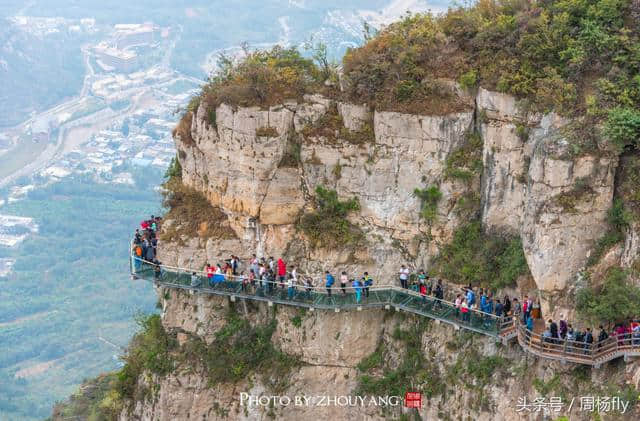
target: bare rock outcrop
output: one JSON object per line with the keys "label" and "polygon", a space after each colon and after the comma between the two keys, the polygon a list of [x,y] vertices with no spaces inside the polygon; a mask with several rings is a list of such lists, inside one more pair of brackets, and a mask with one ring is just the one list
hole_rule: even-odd
{"label": "bare rock outcrop", "polygon": [[[185,183],[202,191],[213,205],[220,206],[230,219],[239,239],[220,244],[214,240],[198,246],[205,249],[197,264],[237,254],[245,258],[255,251],[262,255],[286,255],[303,270],[315,274],[327,268],[355,272],[370,271],[380,283],[393,282],[397,265],[404,263],[428,269],[429,263],[465,219],[455,208],[459,199],[470,193],[480,197],[480,216],[486,230],[521,235],[527,261],[546,310],[550,310],[550,297],[566,289],[584,266],[595,242],[607,230],[606,213],[612,202],[617,159],[602,151],[574,153],[563,131],[569,122],[552,113],[544,116],[527,112],[514,97],[480,88],[475,98],[475,110],[446,115],[415,115],[375,110],[363,105],[339,102],[317,95],[309,95],[300,103],[291,102],[265,110],[221,105],[212,113],[203,102],[192,121],[192,142],[176,138]],[[367,243],[355,252],[337,249],[326,250],[310,248],[296,226],[300,214],[313,207],[313,191],[320,184],[336,190],[340,198],[357,197],[362,209],[349,219],[364,231]],[[482,172],[466,182],[447,174],[450,156],[465,145],[470,131],[482,136]],[[413,190],[436,185],[443,196],[437,203],[436,219],[429,223],[420,217],[421,202]],[[328,116],[343,123],[332,136],[307,129]],[[633,248],[633,235],[627,248]]]}

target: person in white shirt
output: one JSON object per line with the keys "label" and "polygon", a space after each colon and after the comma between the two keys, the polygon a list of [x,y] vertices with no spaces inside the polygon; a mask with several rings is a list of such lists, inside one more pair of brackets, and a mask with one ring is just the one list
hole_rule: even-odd
{"label": "person in white shirt", "polygon": [[290,273],[288,281],[287,279],[288,292],[287,290],[288,299],[291,300],[293,299],[295,291],[296,280],[293,274],[294,273]]}
{"label": "person in white shirt", "polygon": [[196,287],[201,285],[201,279],[197,276],[196,272],[192,272],[191,279],[191,286]]}
{"label": "person in white shirt", "polygon": [[399,272],[399,277],[402,288],[408,288],[408,280],[410,271],[403,263]]}

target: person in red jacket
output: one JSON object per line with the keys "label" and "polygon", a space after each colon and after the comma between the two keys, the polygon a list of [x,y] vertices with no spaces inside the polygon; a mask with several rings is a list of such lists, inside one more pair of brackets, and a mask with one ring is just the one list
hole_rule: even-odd
{"label": "person in red jacket", "polygon": [[213,277],[215,270],[215,268],[208,263],[206,263],[205,269],[209,284],[210,285],[212,285]]}
{"label": "person in red jacket", "polygon": [[284,286],[284,282],[286,275],[286,263],[281,259],[283,258],[279,258],[277,262],[279,284],[282,289]]}

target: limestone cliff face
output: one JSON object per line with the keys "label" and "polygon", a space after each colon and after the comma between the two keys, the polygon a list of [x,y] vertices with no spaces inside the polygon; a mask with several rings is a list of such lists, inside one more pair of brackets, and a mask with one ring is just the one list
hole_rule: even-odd
{"label": "limestone cliff face", "polygon": [[[554,419],[555,413],[517,411],[518,399],[526,398],[529,403],[537,397],[563,396],[564,409],[560,412],[576,420],[591,420],[592,413],[579,411],[579,396],[608,396],[632,385],[638,388],[640,381],[639,363],[608,365],[599,370],[581,369],[573,365],[538,360],[524,354],[515,343],[505,346],[479,335],[457,331],[447,326],[392,311],[372,310],[336,313],[318,310],[302,314],[295,308],[238,301],[232,304],[228,298],[182,291],[160,289],[164,328],[176,335],[181,345],[196,337],[210,343],[225,322],[225,316],[230,310],[257,324],[275,318],[277,327],[271,339],[275,346],[300,361],[300,365],[286,375],[283,389],[275,390],[257,373],[235,383],[210,383],[202,365],[177,358],[174,371],[165,376],[147,375],[138,379],[138,386],[151,391],[122,411],[119,421],[223,420],[371,420],[398,419],[402,413],[414,418],[415,411],[399,406],[384,408],[372,406],[274,406],[242,405],[240,393],[247,393],[255,397],[283,396],[356,396],[362,375],[382,376],[386,369],[396,370],[406,357],[406,345],[394,333],[397,329],[408,330],[418,324],[424,326],[418,339],[418,352],[425,357],[425,365],[411,381],[430,385],[418,415],[424,420],[447,420],[470,419],[485,421]],[[380,353],[380,365],[361,372],[357,364],[375,352]],[[610,419],[633,420],[640,415],[637,407],[628,409],[624,415],[612,414]],[[486,378],[468,368],[493,365]],[[577,401],[569,414],[566,410],[572,397]],[[386,388],[381,394],[390,393]]]}
{"label": "limestone cliff face", "polygon": [[594,244],[607,231],[606,216],[613,200],[615,171],[618,159],[603,151],[572,156],[570,143],[563,130],[568,122],[553,113],[546,115],[529,115],[519,107],[513,97],[480,89],[477,99],[478,109],[487,117],[482,126],[484,172],[482,190],[482,215],[484,225],[490,229],[508,230],[521,234],[526,258],[533,277],[542,297],[543,311],[550,312],[551,304],[560,293],[570,287],[587,260]]}
{"label": "limestone cliff face", "polygon": [[[227,214],[238,239],[213,239],[183,238],[185,244],[161,243],[159,257],[164,263],[196,268],[229,255],[280,255],[312,274],[327,269],[372,272],[379,283],[393,282],[398,264],[405,262],[428,269],[430,260],[466,217],[456,209],[458,201],[471,194],[480,198],[480,215],[485,229],[521,235],[534,284],[521,283],[521,293],[539,292],[546,315],[573,307],[567,299],[596,241],[607,229],[606,214],[613,198],[617,160],[603,151],[575,154],[563,128],[568,122],[555,115],[529,115],[512,97],[480,89],[474,97],[465,96],[468,111],[442,116],[414,115],[372,110],[366,106],[338,102],[318,95],[307,96],[302,103],[287,103],[267,110],[221,106],[213,112],[201,104],[192,121],[192,140],[175,139],[185,184],[193,186]],[[152,391],[123,410],[119,420],[228,419],[319,419],[352,420],[396,419],[402,414],[414,416],[407,408],[277,406],[273,408],[241,405],[240,392],[260,396],[355,395],[364,375],[379,377],[402,366],[408,347],[394,332],[420,324],[418,352],[425,358],[425,365],[412,381],[418,381],[430,391],[418,415],[426,420],[454,419],[501,420],[555,418],[555,414],[517,412],[519,398],[601,396],[640,384],[639,363],[610,363],[598,371],[537,359],[524,353],[517,344],[500,345],[489,339],[414,317],[383,310],[301,313],[294,308],[239,301],[203,294],[160,289],[164,325],[184,347],[195,337],[211,345],[231,310],[256,324],[275,318],[274,346],[300,362],[277,391],[259,372],[237,382],[211,384],[204,367],[178,358],[174,371],[165,376],[143,375],[137,385]],[[320,184],[335,189],[342,198],[357,196],[362,209],[350,219],[364,230],[368,245],[357,250],[312,249],[295,226],[300,214],[311,207],[313,190]],[[465,181],[448,176],[448,160],[469,143],[469,132],[480,133],[482,141],[482,169]],[[413,194],[414,189],[438,185],[443,197],[438,203],[436,220],[430,225],[419,217],[420,202]],[[614,248],[602,258],[603,263],[630,265],[637,259],[640,240],[632,226],[625,244]],[[334,135],[309,130],[315,122],[340,121]],[[358,364],[377,351],[381,362],[362,373]],[[587,420],[593,415],[574,406],[570,419]],[[611,419],[638,419],[637,407]],[[485,378],[469,367],[492,367]]]}
{"label": "limestone cliff face", "polygon": [[[193,144],[176,139],[185,183],[202,191],[214,205],[220,206],[230,217],[239,238],[235,246],[221,247],[215,242],[206,246],[207,256],[232,250],[244,257],[250,249],[265,255],[287,255],[300,259],[306,270],[315,271],[328,267],[369,270],[382,280],[389,279],[399,262],[408,260],[425,266],[440,242],[447,240],[459,221],[453,210],[457,198],[468,189],[479,185],[479,177],[468,184],[447,180],[444,176],[444,163],[449,154],[465,142],[465,135],[474,125],[473,111],[445,116],[420,116],[370,110],[363,106],[340,103],[316,95],[307,97],[303,104],[287,104],[269,109],[217,107],[215,126],[206,121],[209,112],[204,104],[199,107],[192,124]],[[295,231],[295,224],[302,210],[310,204],[310,193],[320,184],[335,188],[341,197],[358,196],[363,210],[354,219],[367,233],[369,239],[377,239],[374,244],[356,255],[340,250],[310,250]],[[346,130],[356,134],[365,125],[373,128],[371,137],[358,144],[344,140],[340,131],[331,139],[304,134],[306,128],[330,112],[333,106],[337,109]],[[429,228],[419,217],[420,200],[413,196],[414,189],[436,184],[444,194],[438,209],[438,221]],[[292,146],[299,148],[300,166],[293,168],[281,163]],[[258,136],[262,128],[274,129],[270,137]]]}
{"label": "limestone cliff face", "polygon": [[[206,245],[192,240],[190,261],[180,261],[176,252],[167,263],[198,265],[234,253],[247,258],[253,250],[263,255],[285,256],[312,274],[327,268],[370,271],[381,283],[392,282],[398,265],[403,261],[428,270],[430,260],[465,217],[455,208],[459,199],[470,193],[480,197],[481,218],[486,229],[518,234],[522,237],[526,258],[546,312],[551,310],[556,298],[574,283],[596,240],[607,230],[606,213],[612,202],[617,159],[602,151],[573,154],[570,141],[564,136],[563,128],[568,122],[555,115],[533,115],[524,111],[513,97],[480,88],[474,97],[456,90],[468,106],[468,111],[446,115],[414,115],[373,110],[364,105],[342,103],[317,95],[307,96],[302,103],[289,102],[266,110],[220,106],[213,113],[202,103],[193,117],[191,132],[193,142],[176,138],[185,183],[203,192],[211,202],[229,215],[239,240],[210,241]],[[319,183],[335,189],[341,197],[358,197],[362,210],[350,218],[365,231],[369,245],[356,251],[311,249],[294,226],[302,211],[311,206],[311,193]],[[447,159],[466,144],[470,132],[479,132],[482,138],[482,170],[465,182],[447,175]],[[413,194],[414,189],[437,185],[443,195],[438,204],[436,221],[430,225],[419,217],[420,201]],[[318,135],[306,129],[337,110],[341,124],[334,136]],[[631,262],[638,255],[631,234],[624,259]],[[298,156],[299,164],[289,165],[286,160],[293,149]],[[354,134],[360,136],[360,142],[349,140]]]}

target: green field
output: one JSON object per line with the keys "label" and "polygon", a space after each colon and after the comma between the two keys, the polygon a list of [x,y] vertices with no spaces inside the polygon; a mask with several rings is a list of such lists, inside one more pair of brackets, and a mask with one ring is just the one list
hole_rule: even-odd
{"label": "green field", "polygon": [[49,415],[54,402],[66,398],[84,379],[119,366],[121,350],[111,344],[125,347],[135,327],[133,316],[137,311],[150,312],[155,309],[156,297],[150,284],[129,280],[127,254],[130,234],[141,218],[159,211],[160,197],[152,188],[160,181],[160,172],[137,174],[138,186],[98,184],[88,179],[69,179],[32,192],[26,199],[0,208],[0,213],[34,217],[40,231],[15,249],[0,248],[0,256],[16,258],[15,271],[7,278],[0,278],[0,345],[0,420],[21,420],[42,419]]}

